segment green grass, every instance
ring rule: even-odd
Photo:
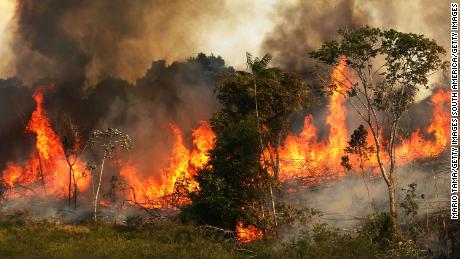
[[[367,235],[358,235],[353,237],[340,234],[335,230],[324,225],[319,225],[314,228],[313,232],[300,237],[294,242],[283,242],[279,240],[265,240],[257,241],[245,246],[239,245],[233,240],[222,241],[195,226],[169,222],[152,226],[136,227],[127,227],[112,225],[101,225],[96,228],[90,225],[66,225],[47,222],[17,221],[0,221],[0,258],[112,258],[215,258],[360,258],[412,258],[404,249],[396,248],[395,253],[389,254],[386,248],[371,240]]]
[[[102,226],[95,228],[85,226],[57,225],[49,223],[34,223],[20,224],[8,222],[0,222],[0,258],[130,258],[237,258],[243,255],[226,248],[216,241],[204,238],[198,234],[194,227],[175,224],[170,224],[140,229],[130,229],[125,227],[107,226]]]

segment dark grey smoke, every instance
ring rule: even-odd
[[[114,77],[105,78],[88,91],[84,91],[75,84],[70,87],[71,81],[41,80],[35,85],[47,85],[54,82],[56,86],[54,90],[45,92],[45,107],[54,129],[59,128],[60,118],[65,114],[70,115],[80,130],[84,141],[92,130],[98,128],[116,127],[130,135],[134,139],[135,149],[131,154],[135,161],[152,167],[151,162],[164,163],[167,150],[171,148],[172,135],[168,127],[168,123],[173,123],[183,130],[185,135],[190,135],[190,131],[198,126],[200,120],[207,120],[218,106],[213,90],[218,79],[223,74],[234,70],[226,66],[222,58],[200,54],[183,62],[173,62],[170,66],[164,61],[155,61],[145,75],[132,84],[124,80]],[[22,161],[32,149],[33,141],[33,136],[25,131],[25,125],[29,119],[35,106],[31,96],[34,89],[27,87],[18,79],[0,80],[0,97],[3,119],[0,125],[0,171],[4,168],[6,160]],[[186,144],[191,144],[191,139],[185,139]]]
[[[72,1],[46,0],[44,1],[18,1],[16,10],[17,32],[13,46],[15,46],[16,62],[16,73],[23,78],[27,80],[48,77],[55,79],[85,79],[85,67],[91,58],[83,52],[77,42],[71,38],[61,26],[60,21],[64,18],[68,11],[76,8],[80,5],[82,1]]]
[[[0,124],[0,171],[4,166],[7,160],[11,160],[17,157],[27,157],[30,148],[29,137],[25,131],[25,126],[30,116],[30,114],[33,108],[32,91],[19,80],[15,78],[11,78],[9,79],[0,79],[0,111],[1,115]]]
[[[139,0],[134,2],[127,0],[70,0],[66,1],[54,0],[33,1],[29,0],[18,0],[14,19],[16,31],[11,44],[13,49],[16,74],[29,84],[43,78],[51,78],[57,80],[83,80],[88,88],[107,77],[114,76],[133,82],[143,74],[153,59],[177,60],[185,58],[197,52],[197,39],[194,34],[197,29],[205,27],[209,19],[218,17],[223,5],[223,1],[187,1]]]
[[[340,0],[334,1],[314,1],[299,1],[296,5],[284,7],[282,4],[277,13],[281,21],[274,27],[273,31],[265,40],[262,47],[266,52],[272,53],[276,64],[284,68],[302,73],[313,77],[312,73],[312,69],[316,63],[308,57],[308,53],[319,48],[324,41],[334,39],[339,28],[347,28],[352,29],[364,23],[354,15],[354,5],[355,1]]]

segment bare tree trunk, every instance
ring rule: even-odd
[[[68,207],[72,206],[71,205],[71,197],[72,181],[72,167],[69,163],[69,175],[68,192]]]
[[[99,193],[101,185],[102,179],[103,171],[105,160],[105,154],[101,164],[101,168],[100,172],[98,185],[96,191],[94,201],[94,221],[97,225],[97,217],[98,199]]]
[[[270,179],[268,179],[269,183],[270,195],[271,197],[272,209],[274,217],[274,221],[276,228],[277,226],[277,217],[275,203],[273,191],[272,185]]]
[[[389,191],[390,209],[391,225],[393,232],[393,237],[396,238],[399,231],[398,227],[397,210],[397,197],[396,190],[397,192],[396,175],[396,157],[394,145],[395,144],[397,125],[398,120],[394,118],[390,135],[390,142],[389,149],[390,159],[389,182]]]
[[[390,221],[392,229],[394,236],[396,235],[398,231],[397,226],[397,208],[396,193],[396,189],[394,185],[394,183],[392,183],[392,184],[388,186],[389,195],[390,205]],[[390,181],[393,182],[393,180]]]
[[[277,182],[279,180],[280,168],[279,149],[281,142],[281,134],[279,134],[278,137],[275,149],[275,166],[274,175]]]
[[[41,179],[42,187],[43,194],[46,195],[46,191],[45,180],[43,170],[42,161],[40,156],[38,153],[39,167],[39,171]]]
[[[78,208],[77,207],[77,185],[75,176],[75,172],[72,170],[73,181],[74,189],[74,209]]]
[[[394,178],[394,150],[393,146],[394,138],[393,131],[390,140],[389,157],[390,155],[390,167],[389,171],[386,171],[381,157],[381,149],[378,132],[378,126],[375,130],[370,123],[369,123],[374,139],[376,147],[376,154],[379,167],[382,175],[387,185],[389,193],[390,216],[391,226],[393,233],[393,237],[396,237],[397,225],[398,225],[397,220],[397,211],[396,190]]]
[[[254,80],[254,91],[255,107],[256,115],[257,129],[259,133],[259,137],[262,155],[262,156],[266,156],[264,154],[264,147],[262,139],[262,135],[260,131],[260,123],[258,110],[257,91],[257,85],[255,79]],[[267,172],[267,178],[269,185],[271,202],[272,204],[272,209],[274,217],[274,221],[276,227],[277,225],[277,218],[275,202],[273,192],[271,181],[269,176]]]

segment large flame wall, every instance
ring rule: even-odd
[[[279,150],[280,160],[280,180],[305,177],[315,180],[340,177],[346,173],[341,164],[341,157],[350,135],[347,129],[345,98],[336,92],[330,98],[326,120],[330,135],[324,140],[318,140],[318,130],[313,123],[314,118],[310,115],[305,117],[303,130],[298,134],[289,135]],[[38,87],[33,96],[37,106],[25,128],[35,136],[35,149],[23,163],[8,162],[2,176],[5,186],[8,187],[7,196],[12,197],[35,194],[61,196],[63,197],[68,193],[69,171],[61,141],[53,129],[43,107],[43,93],[50,87]],[[197,129],[192,132],[193,143],[191,148],[187,147],[181,129],[173,124],[168,125],[174,140],[166,166],[158,177],[158,167],[151,171],[140,168],[131,160],[116,162],[121,178],[131,191],[126,192],[126,199],[159,207],[164,206],[159,201],[162,197],[173,194],[177,181],[186,179],[187,189],[191,190],[197,187],[193,177],[197,170],[208,162],[207,152],[214,146],[215,135],[207,122],[202,121]],[[405,139],[400,139],[400,144],[396,150],[398,163],[403,164],[414,160],[438,156],[448,146],[449,122],[444,114],[448,114],[448,93],[443,90],[436,90],[430,99],[433,112],[433,116],[427,129],[418,129]],[[85,191],[90,186],[91,178],[82,161],[77,161],[74,166],[79,191]],[[338,89],[347,83],[345,77],[349,72],[343,59],[332,73],[332,80]],[[376,158],[372,157],[366,166],[368,170],[376,166]],[[388,154],[382,153],[384,160],[388,160]],[[369,137],[369,143],[374,143]]]

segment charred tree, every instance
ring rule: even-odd
[[[74,206],[75,210],[77,206],[77,196],[78,190],[77,181],[74,168],[79,156],[85,151],[87,145],[83,145],[80,136],[80,132],[78,128],[68,113],[65,113],[57,119],[57,132],[59,136],[62,141],[62,145],[66,162],[69,168],[68,180],[68,206],[71,207],[73,199]]]

